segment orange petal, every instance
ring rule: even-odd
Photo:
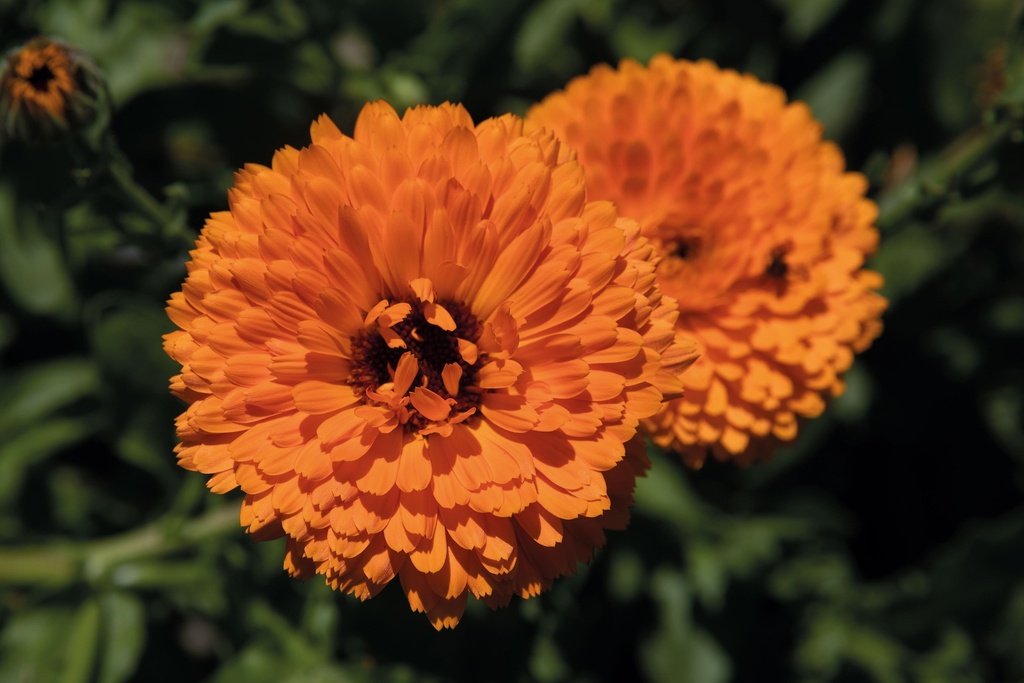
[[[421,438],[411,438],[404,446],[401,452],[396,484],[403,492],[411,492],[424,490],[430,484],[432,473],[431,463],[426,454],[426,440]]]
[[[436,393],[424,387],[417,387],[410,395],[410,401],[415,408],[425,417],[429,420],[437,422],[443,421],[447,419],[451,411],[451,407],[454,402],[452,399],[445,399]]]

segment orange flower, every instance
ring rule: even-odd
[[[31,139],[52,137],[73,125],[85,124],[96,116],[98,94],[104,87],[102,78],[86,57],[78,51],[44,37],[39,37],[10,52],[5,58],[0,80],[0,118],[3,132],[8,136]]]
[[[626,59],[617,70],[601,65],[533,108],[527,116],[530,126],[552,128],[577,154],[586,172],[589,197],[614,201],[622,215],[636,218],[664,255],[657,274],[663,290],[680,301],[679,328],[696,337],[701,357],[683,377],[684,395],[668,403],[662,413],[645,423],[657,443],[679,450],[690,465],[700,466],[709,451],[717,458],[749,462],[767,456],[778,442],[795,438],[798,418],[821,414],[827,397],[840,395],[845,387],[840,376],[881,331],[880,315],[887,304],[876,292],[883,282],[878,274],[862,267],[878,240],[875,205],[863,196],[868,184],[860,174],[846,173],[840,149],[821,139],[821,127],[802,102],[788,104],[781,89],[706,62],[690,63],[659,55],[646,67]]]
[[[165,349],[183,367],[171,390],[191,404],[178,421],[180,465],[210,475],[213,491],[244,490],[241,523],[259,539],[288,536],[286,567],[294,576],[324,574],[329,585],[369,599],[397,575],[414,610],[426,612],[436,629],[457,624],[470,592],[494,607],[539,593],[604,542],[603,529],[624,526],[636,476],[647,466],[637,426],[681,389],[677,375],[693,359],[692,347],[674,345],[675,301],[662,297],[655,283],[653,251],[634,222],[619,220],[611,203],[586,203],[581,169],[574,160],[558,161],[559,145],[549,133],[523,134],[523,121],[510,115],[475,125],[461,106],[417,107],[400,117],[380,101],[364,107],[350,139],[323,116],[312,125],[310,147],[277,151],[271,168],[250,164],[237,174],[228,212],[212,214],[197,242],[182,291],[172,295],[167,312],[180,329],[167,335]]]

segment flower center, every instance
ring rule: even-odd
[[[463,306],[453,301],[423,302],[413,299],[393,301],[376,324],[354,337],[351,348],[352,361],[349,384],[374,398],[383,385],[401,384],[414,393],[420,388],[428,390],[450,404],[451,415],[476,412],[481,400],[481,391],[476,385],[476,373],[486,360],[475,350],[481,328],[475,316]],[[408,355],[415,359],[415,376],[410,383],[395,375],[400,362]],[[420,412],[414,412],[406,424],[408,428],[419,429],[432,421]],[[437,319],[428,320],[429,306],[431,310],[442,309],[450,315],[450,323],[441,325]],[[389,316],[388,311],[400,310],[397,316]]]
[[[694,259],[701,253],[702,241],[699,237],[689,237],[687,238],[681,238],[674,240],[667,245],[669,253],[680,259],[688,260]]]
[[[786,254],[786,249],[779,247],[772,250],[769,264],[766,269],[765,274],[769,277],[778,280],[783,280],[788,273],[789,267],[785,260]]]
[[[38,93],[48,92],[50,84],[56,77],[48,64],[43,64],[33,69],[33,70],[26,80],[31,87]]]

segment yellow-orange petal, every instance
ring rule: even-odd
[[[258,539],[286,536],[285,569],[295,577],[321,573],[330,586],[368,600],[397,576],[413,610],[425,612],[436,628],[455,626],[470,593],[496,607],[515,595],[533,595],[583,562],[604,539],[604,529],[624,525],[633,481],[643,469],[625,465],[625,442],[634,438],[640,421],[674,387],[693,354],[673,334],[677,304],[661,294],[654,277],[654,249],[634,222],[620,220],[612,203],[587,204],[583,170],[550,132],[525,132],[523,119],[508,115],[476,125],[459,105],[413,108],[400,117],[386,102],[366,106],[351,138],[322,116],[311,128],[312,145],[279,151],[269,167],[250,164],[238,173],[227,211],[210,216],[191,256],[188,278],[168,302],[168,314],[179,330],[166,336],[164,348],[182,366],[170,386],[189,406],[177,422],[180,466],[208,474],[216,492],[239,486],[246,492],[240,521]],[[763,429],[781,431],[787,424],[773,421]]]
[[[835,145],[821,139],[821,126],[802,102],[788,103],[781,89],[704,61],[690,62],[658,54],[646,67],[627,58],[616,68],[600,65],[530,110],[526,127],[554,130],[566,145],[563,158],[575,152],[587,175],[588,197],[614,201],[622,215],[634,218],[659,252],[657,275],[661,289],[680,303],[676,329],[694,338],[702,357],[681,378],[683,393],[667,403],[660,415],[643,423],[658,444],[677,449],[688,463],[699,464],[709,453],[743,462],[769,455],[776,442],[796,437],[798,422],[777,419],[792,413],[807,419],[821,413],[823,398],[840,394],[843,386],[841,374],[881,331],[879,317],[887,304],[877,293],[882,280],[863,265],[877,244],[876,209],[863,195],[868,186],[860,174],[844,172],[842,155]],[[754,417],[722,428],[722,417],[733,409]]]

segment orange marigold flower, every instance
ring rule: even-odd
[[[99,94],[106,87],[101,75],[84,54],[61,43],[45,37],[38,37],[7,54],[0,75],[0,119],[3,135],[27,139],[52,138],[70,127],[84,125],[96,117]]]
[[[645,422],[657,444],[678,449],[689,464],[699,467],[709,451],[716,457],[747,463],[767,456],[776,444],[796,437],[798,418],[820,415],[828,398],[845,390],[841,375],[881,331],[880,316],[887,304],[876,292],[883,282],[879,274],[863,268],[865,258],[877,247],[876,206],[863,196],[868,185],[862,175],[844,172],[844,158],[836,145],[821,139],[821,126],[802,102],[787,103],[783,90],[705,61],[694,63],[659,55],[646,67],[627,59],[616,69],[602,64],[534,107],[527,116],[530,126],[551,128],[577,153],[586,173],[589,197],[614,201],[622,215],[635,218],[664,255],[657,274],[663,291],[679,300],[679,328],[695,336],[701,357],[683,377],[684,395],[669,402],[658,416]]]
[[[259,539],[287,536],[286,569],[295,576],[324,575],[331,586],[369,599],[397,575],[413,610],[425,612],[436,628],[455,626],[470,592],[493,607],[544,591],[557,576],[573,572],[604,540],[604,529],[624,526],[636,476],[647,466],[637,427],[681,389],[678,375],[693,359],[693,347],[675,343],[676,305],[656,287],[654,250],[635,222],[620,220],[610,202],[586,203],[582,170],[571,157],[559,161],[559,143],[548,133],[523,134],[523,120],[510,115],[475,125],[462,106],[417,107],[400,118],[388,104],[366,105],[350,138],[323,116],[312,125],[310,147],[278,150],[270,168],[250,164],[237,174],[228,212],[213,213],[197,241],[184,287],[170,298],[168,313],[180,330],[167,334],[165,348],[183,366],[171,389],[191,405],[178,420],[179,462],[185,468],[213,475],[208,485],[219,494],[239,486],[245,493],[240,522]]]

